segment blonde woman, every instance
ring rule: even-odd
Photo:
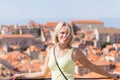
[[[112,75],[107,72],[106,72],[90,62],[82,52],[82,51],[77,48],[72,47],[71,45],[73,41],[74,37],[73,29],[72,29],[71,25],[63,22],[62,22],[60,23],[56,26],[56,27],[54,31],[54,37],[53,41],[54,45],[54,48],[50,49],[48,52],[48,54],[45,60],[45,62],[42,68],[42,71],[40,72],[30,73],[16,74],[12,77],[14,78],[18,77],[27,78],[44,78],[44,74],[45,75],[49,72],[51,72],[52,80],[74,80],[74,76],[73,78],[75,67],[75,62],[78,61],[84,66],[90,69],[90,70],[95,72],[109,77],[113,77]]]

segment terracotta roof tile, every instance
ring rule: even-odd
[[[110,34],[119,33],[120,35],[120,29],[110,28],[97,28],[98,32],[101,33],[105,33],[109,34],[112,33]]]
[[[51,27],[55,27],[58,23],[59,22],[48,22],[47,21],[46,26]]]
[[[13,49],[19,49],[21,47],[17,45],[14,45],[10,47]]]
[[[72,20],[71,23],[75,23],[82,24],[103,24],[105,23],[99,20]]]
[[[44,56],[48,55],[47,54],[47,52],[45,51],[41,51],[41,54]]]
[[[5,54],[0,54],[0,58],[6,60],[7,60],[8,56]]]
[[[0,37],[5,38],[34,38],[34,36],[30,34],[13,34],[15,35],[11,34],[6,34],[8,35],[0,35]]]
[[[82,78],[103,78],[108,77],[94,72],[92,72],[87,74],[82,76]],[[112,78],[110,79],[96,79],[99,80],[115,80]]]
[[[74,74],[74,78],[81,78],[83,76],[79,74]]]
[[[100,60],[100,59],[92,62],[95,63],[93,64],[100,66],[105,65],[109,65],[111,63],[105,60]]]
[[[115,66],[116,66],[115,71],[116,71],[120,72],[120,63],[116,63]]]

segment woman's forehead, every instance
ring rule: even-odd
[[[62,30],[67,31],[70,29],[67,27],[61,27],[60,32]]]

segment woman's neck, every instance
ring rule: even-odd
[[[58,45],[61,50],[63,50],[70,47],[70,45],[62,44],[60,44]]]

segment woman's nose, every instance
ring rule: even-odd
[[[66,34],[63,34],[64,37],[66,37]]]

